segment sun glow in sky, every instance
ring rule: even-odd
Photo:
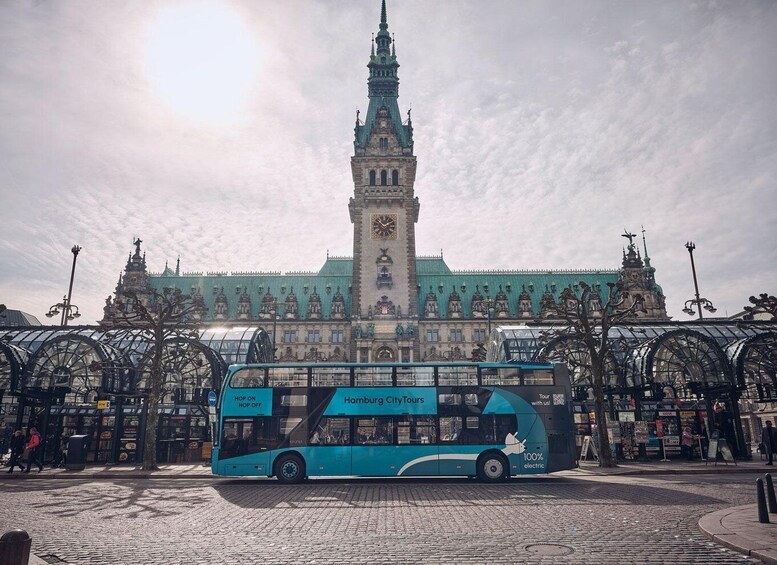
[[[660,2],[465,0],[387,0],[389,33],[395,33],[401,85],[399,106],[403,115],[412,104],[420,218],[415,228],[418,255],[444,253],[450,269],[612,269],[620,266],[624,228],[641,236],[641,225],[670,316],[690,320],[681,310],[694,291],[686,241],[696,242],[695,262],[701,294],[715,303],[719,315],[739,313],[750,295],[777,293],[777,135],[777,66],[770,55],[777,52],[777,2],[680,0]],[[379,30],[381,0],[192,0],[27,2],[0,2],[0,302],[40,317],[67,291],[74,243],[81,246],[72,294],[86,324],[102,318],[105,297],[112,293],[136,237],[142,238],[149,270],[159,272],[180,258],[182,271],[317,271],[330,255],[349,256],[354,250],[348,202],[354,191],[351,163],[356,108],[365,116],[371,36]]]
[[[172,110],[195,122],[210,125],[226,125],[235,122],[245,109],[256,79],[258,62],[258,46],[256,38],[238,13],[226,5],[213,2],[200,2],[164,7],[150,26],[146,53],[149,78],[158,94]]]

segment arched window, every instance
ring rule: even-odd
[[[387,171],[385,170],[381,170],[381,175],[380,173],[381,179],[381,185],[386,185],[387,183]]]
[[[399,175],[398,170],[394,169],[396,170],[392,170],[392,185],[398,185],[399,183]]]
[[[373,186],[376,184],[376,174],[375,170],[371,170],[369,173],[369,183],[372,187]]]

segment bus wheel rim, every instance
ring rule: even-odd
[[[296,463],[291,461],[287,461],[282,467],[282,473],[285,478],[295,478],[299,471]]]
[[[498,479],[503,475],[504,469],[503,465],[501,461],[495,458],[491,459],[491,458],[485,462],[484,467],[485,472],[486,476],[490,479]]]

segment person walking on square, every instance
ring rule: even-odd
[[[688,460],[692,460],[693,446],[693,436],[690,427],[685,427],[682,434],[681,445],[681,451],[684,457]]]
[[[25,448],[28,450],[28,455],[27,466],[24,472],[29,474],[32,464],[35,463],[38,467],[40,472],[43,470],[43,466],[41,462],[39,453],[40,449],[41,439],[36,427],[32,427],[30,430],[30,438]]]
[[[775,451],[777,451],[777,429],[773,428],[772,421],[766,421],[766,426],[762,431],[762,436],[761,440],[765,447],[768,458],[766,465],[773,465],[773,459]]]
[[[25,448],[25,439],[22,431],[18,430],[13,435],[10,442],[11,456],[7,473],[13,473],[14,467],[18,466],[22,472],[26,469],[20,460]]]

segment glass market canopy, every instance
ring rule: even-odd
[[[0,390],[34,393],[56,392],[74,395],[83,401],[95,392],[131,394],[142,393],[147,390],[150,361],[153,355],[153,341],[151,332],[140,328],[107,329],[92,327],[76,327],[71,329],[45,328],[11,330],[0,336]],[[200,331],[196,338],[184,333],[171,335],[165,342],[163,356],[166,390],[183,389],[190,399],[196,390],[218,389],[228,364],[272,361],[272,344],[264,329],[255,326],[235,328],[210,328]]]

